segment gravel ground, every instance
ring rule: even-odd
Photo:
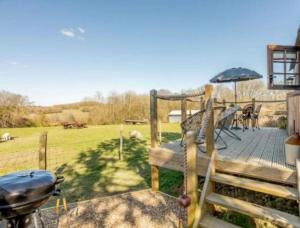
[[[120,194],[114,196],[94,199],[69,205],[70,209],[67,213],[57,216],[53,208],[41,210],[47,227],[51,228],[58,227],[62,228],[65,227],[71,228],[80,227],[103,227],[124,228],[131,227],[152,228],[178,227],[179,209],[178,204],[175,198],[174,198],[162,193],[154,193],[149,190],[142,190],[129,193]]]

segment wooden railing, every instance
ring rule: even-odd
[[[198,187],[197,178],[198,180],[197,171],[197,152],[196,137],[195,132],[188,132],[185,137],[186,145],[186,156],[184,168],[185,183],[186,183],[185,189],[187,194],[191,200],[191,205],[187,209],[187,226],[192,228],[195,218],[195,212],[198,207]],[[158,136],[158,99],[177,100],[181,100],[181,107],[182,117],[183,121],[186,117],[187,103],[191,97],[185,95],[179,96],[178,95],[172,96],[158,96],[157,91],[155,90],[151,90],[150,95],[150,117],[151,139],[151,147],[153,148],[158,147],[159,143]],[[207,122],[204,134],[205,134],[205,141],[207,156],[212,156],[214,149],[214,113],[212,97],[213,87],[212,85],[206,85],[204,93],[196,95],[204,97],[199,99],[200,109],[206,110],[205,114],[206,116]],[[159,167],[151,164],[151,177],[152,191],[159,191]],[[209,104],[210,104],[210,108],[207,106],[205,106]]]
[[[258,100],[254,98],[252,100],[244,101],[238,101],[235,103],[240,104],[253,104],[254,108],[256,103],[284,103],[288,101],[286,99],[282,100]],[[222,104],[224,105],[229,104],[233,104],[236,102],[234,101],[226,101],[225,99],[221,101],[218,101],[216,98],[214,101],[215,104]]]

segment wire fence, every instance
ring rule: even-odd
[[[36,142],[36,144],[29,147],[33,148],[26,151],[20,151],[17,149],[13,149],[17,143],[20,143],[20,141],[2,142],[3,143],[10,143],[14,146],[8,147],[7,152],[0,152],[0,175],[4,175],[10,173],[24,170],[43,169],[45,168],[50,171],[55,172],[60,172],[62,168],[68,165],[73,164],[80,158],[80,151],[73,148],[83,148],[83,151],[87,150],[84,145],[88,144],[97,146],[99,144],[99,140],[87,140],[83,139],[79,141],[69,142],[64,144],[64,148],[71,148],[69,149],[64,149],[60,147],[62,146],[51,142],[51,139],[45,141],[47,142],[41,141],[41,137],[46,133],[43,133],[39,136],[37,136],[32,140]],[[43,162],[45,163],[43,166]]]
[[[23,170],[34,169],[38,169],[38,153],[34,151],[28,151],[22,152],[16,151],[18,152],[12,152],[4,154],[1,154],[0,171],[0,175],[3,175],[9,173]]]

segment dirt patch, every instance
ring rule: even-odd
[[[42,212],[47,228],[57,227],[119,227],[125,228],[134,227],[178,227],[179,209],[178,204],[175,198],[162,193],[155,193],[148,190],[142,190],[129,193],[121,194],[109,197],[99,198],[81,202],[75,204],[71,204],[68,212],[56,216],[54,208],[44,209]]]

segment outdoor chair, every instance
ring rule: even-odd
[[[229,108],[224,111],[221,111],[219,115],[215,119],[214,126],[215,124],[215,143],[219,140],[221,140],[223,144],[223,146],[217,146],[217,149],[223,149],[227,148],[227,144],[225,140],[222,138],[221,134],[222,132],[229,136],[238,140],[242,139],[238,136],[232,131],[230,129],[231,122],[232,122],[236,113],[239,108],[240,107],[236,105],[234,106]],[[199,148],[202,152],[206,152],[202,149],[201,144],[202,146],[205,142],[204,137],[199,136],[201,134],[200,132],[203,125],[203,122],[205,122],[205,116],[204,118],[205,111],[200,111],[196,113],[189,117],[181,123],[181,126],[183,134],[180,145],[183,146],[183,142],[184,136],[188,131],[192,130],[196,132],[196,133],[199,137],[197,137],[196,142]]]
[[[246,128],[247,130],[249,126],[249,122],[252,118],[253,110],[253,105],[251,104],[247,104],[249,105],[244,106],[242,110],[242,114],[240,115],[238,119],[242,122],[243,130],[244,132]]]
[[[220,113],[215,124],[215,135],[216,133],[215,142],[217,142],[219,138],[222,142],[224,146],[218,148],[219,150],[222,149],[226,149],[228,145],[227,145],[226,141],[222,138],[221,134],[222,132],[230,137],[240,141],[242,139],[237,135],[231,130],[230,131],[230,126],[234,118],[236,113],[239,109],[239,106],[235,105],[231,107]]]
[[[199,111],[188,117],[188,118],[181,122],[182,136],[181,142],[180,145],[183,146],[184,134],[185,136],[188,131],[195,131],[197,135],[199,134],[202,124],[203,115],[205,111],[203,110],[201,110]]]
[[[255,127],[256,128],[260,130],[259,123],[259,115],[261,110],[262,104],[261,104],[259,105],[258,105],[252,115],[251,120],[252,118],[252,122],[253,132]]]
[[[203,109],[188,117],[186,120],[182,121],[181,126],[182,132],[183,134],[180,145],[184,147],[184,142],[183,144],[184,137],[188,131],[193,131],[197,134],[196,143],[197,145],[200,150],[200,151],[204,152],[200,146],[204,144],[205,140],[204,141],[205,135],[205,128],[206,130],[208,124],[208,120],[210,116],[207,111],[213,109],[212,105],[212,101],[211,100],[206,103],[206,109]]]

